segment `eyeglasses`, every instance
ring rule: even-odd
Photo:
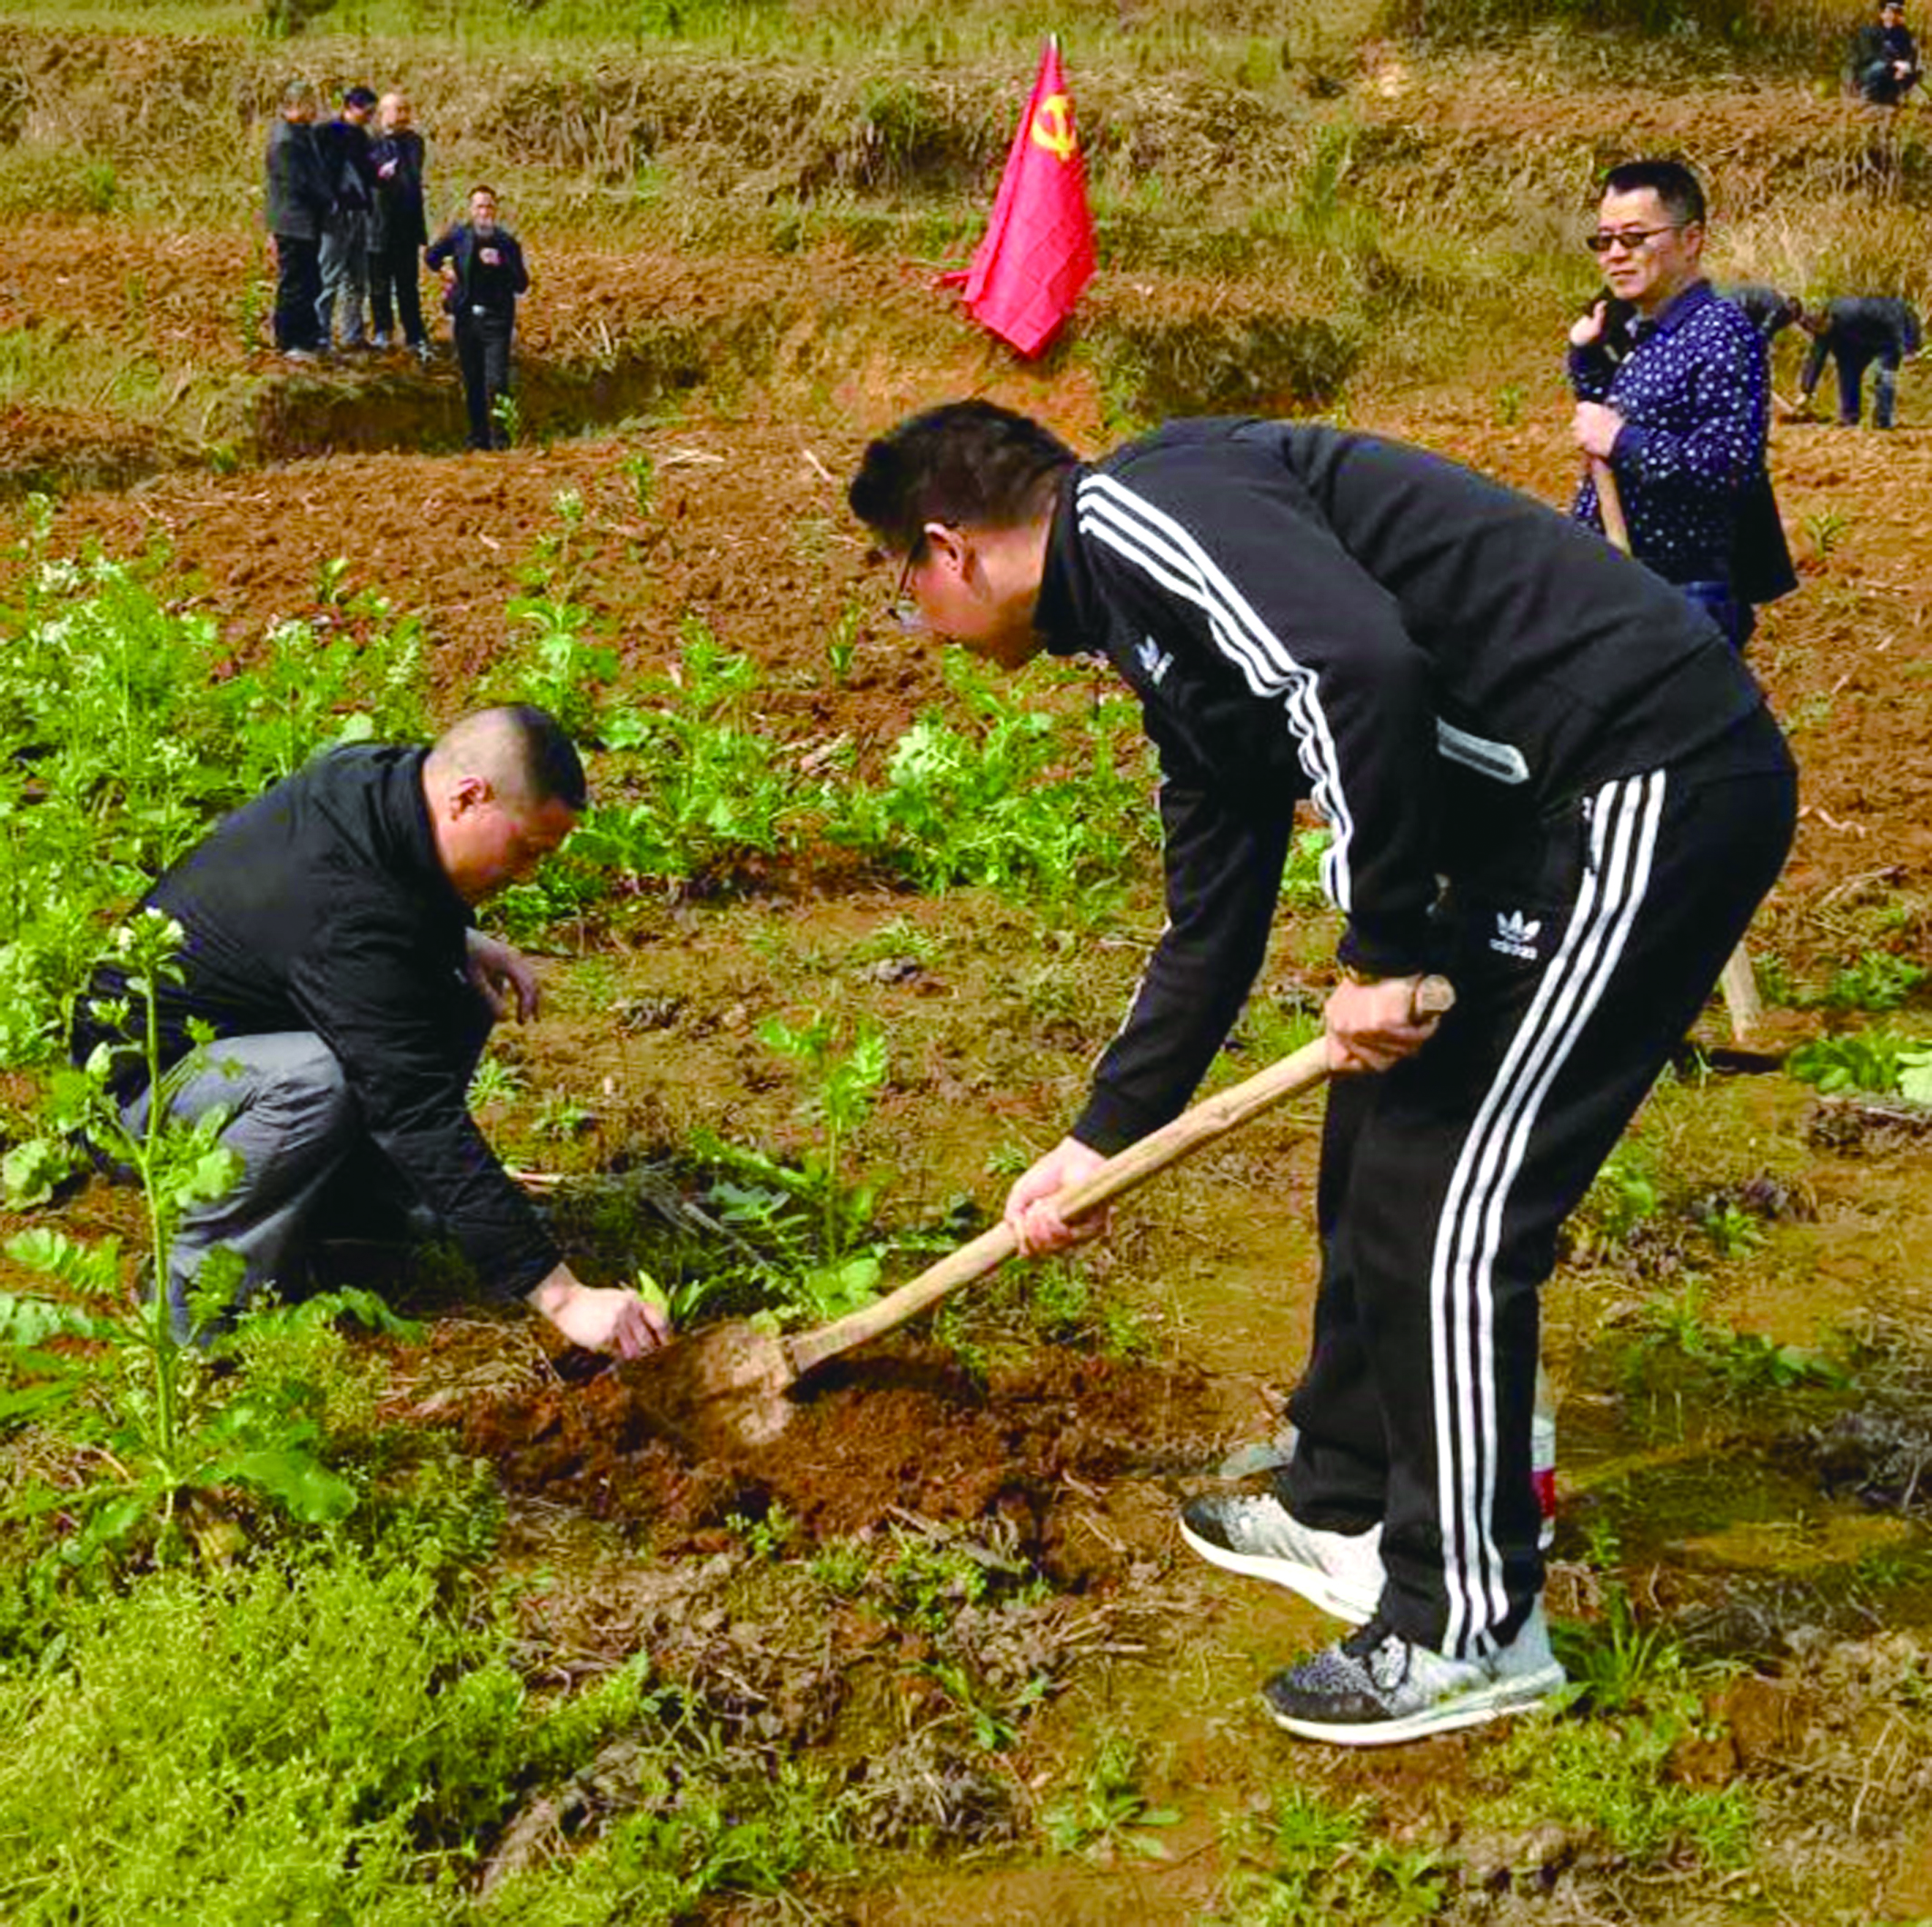
[[[931,624],[911,592],[911,577],[926,549],[927,534],[923,527],[917,534],[905,554],[899,574],[890,608],[891,617],[903,635],[931,634]],[[955,524],[946,523],[945,527],[951,529]]]
[[[911,592],[911,580],[925,541],[922,533],[907,551],[898,576],[890,607],[891,617],[901,634],[913,635],[921,633],[927,625],[924,613]]]
[[[1584,237],[1585,245],[1594,254],[1601,255],[1619,247],[1630,253],[1638,252],[1658,235],[1680,231],[1686,224],[1669,224],[1654,229],[1628,229],[1595,232]]]

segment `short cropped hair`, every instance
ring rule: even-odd
[[[468,189],[465,201],[473,200],[478,195],[488,195],[493,201],[499,198],[496,188],[487,184],[480,183]]]
[[[1031,418],[982,399],[948,403],[911,417],[869,445],[846,494],[851,511],[894,553],[914,554],[929,522],[995,529],[1021,526],[1049,507],[1060,477],[1080,458],[1051,431]]]
[[[1688,166],[1678,161],[1645,159],[1623,164],[1610,170],[1604,182],[1604,193],[1630,194],[1648,189],[1655,192],[1665,212],[1678,224],[1703,224],[1707,218],[1706,198],[1698,178]]]
[[[555,716],[533,704],[506,705],[505,716],[518,755],[520,788],[528,801],[536,805],[555,802],[580,814],[589,802],[587,778],[578,750]]]
[[[366,85],[358,84],[346,88],[341,96],[344,106],[372,108],[377,105],[378,98],[373,90]]]
[[[438,738],[431,752],[432,760],[462,772],[485,773],[508,802],[533,810],[555,803],[580,815],[588,804],[588,781],[578,752],[556,718],[542,707],[520,703],[486,709],[461,717]]]
[[[306,80],[295,79],[288,82],[284,87],[281,97],[281,105],[284,108],[301,105],[305,103],[312,104],[317,100],[317,91],[314,84]]]

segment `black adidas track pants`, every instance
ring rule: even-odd
[[[1351,1531],[1383,1523],[1384,1619],[1407,1638],[1464,1658],[1508,1642],[1532,1606],[1542,1580],[1529,1444],[1539,1343],[1537,1289],[1554,1266],[1556,1235],[1698,1012],[1787,854],[1795,822],[1796,778],[1781,735],[1762,711],[1689,763],[1609,782],[1548,816],[1449,884],[1443,904],[1444,964],[1459,1000],[1430,1043],[1389,1073],[1336,1080],[1329,1093],[1318,1206],[1324,1253],[1310,1361],[1289,1409],[1299,1432],[1293,1463],[1279,1477],[1280,1496],[1305,1523]]]

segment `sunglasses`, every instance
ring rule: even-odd
[[[1656,228],[1598,231],[1584,236],[1584,245],[1593,254],[1600,255],[1618,247],[1631,253],[1640,252],[1653,239],[1662,234],[1680,231],[1686,224],[1668,224]]]

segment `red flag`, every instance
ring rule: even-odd
[[[1062,325],[1095,268],[1092,224],[1086,198],[1084,165],[1075,130],[1073,106],[1064,86],[1056,38],[1049,37],[1032,92],[1011,146],[986,232],[967,270],[941,277],[944,284],[963,284],[963,302],[973,317],[1026,357],[1039,354]]]

